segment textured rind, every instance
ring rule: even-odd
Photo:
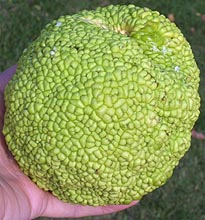
[[[178,28],[166,18],[158,13],[145,8],[140,8],[133,5],[125,6],[118,6],[99,8],[94,11],[84,11],[71,16],[63,16],[47,25],[40,35],[24,52],[19,60],[17,72],[7,86],[5,93],[5,100],[6,108],[4,130],[6,141],[21,168],[39,187],[50,191],[60,199],[68,202],[89,205],[125,204],[135,200],[139,200],[144,195],[165,183],[172,174],[173,170],[190,145],[190,132],[198,116],[200,99],[198,94],[199,72],[189,45]]]

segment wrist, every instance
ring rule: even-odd
[[[0,205],[1,203],[0,210],[0,219],[4,220],[5,218],[5,206],[4,193],[2,184],[2,180],[0,177]]]
[[[3,179],[5,178],[0,177],[0,205],[1,203],[0,212],[0,219],[3,220],[8,220],[13,219],[13,216],[17,216],[14,218],[17,220],[28,220],[30,219],[27,213],[23,213],[23,212],[20,208],[24,203],[23,208],[24,209],[26,210],[28,207],[28,203],[25,199],[21,193],[23,192],[16,190],[13,189],[13,188],[8,182]]]

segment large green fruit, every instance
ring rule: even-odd
[[[198,116],[200,99],[198,94],[199,74],[190,46],[176,26],[163,16],[146,8],[140,8],[133,5],[126,6],[110,6],[92,11],[84,11],[71,16],[64,16],[47,25],[40,35],[24,52],[19,60],[17,72],[7,86],[5,93],[5,99],[6,107],[4,132],[8,146],[21,168],[39,187],[50,191],[60,199],[67,202],[92,205],[121,204],[129,203],[133,200],[139,200],[144,195],[162,185],[172,174],[173,170],[190,145],[191,130]]]

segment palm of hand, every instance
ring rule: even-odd
[[[127,208],[137,203],[136,201],[135,201],[128,205],[114,205],[94,207],[90,206],[73,205],[68,203],[64,203],[53,196],[51,194],[40,189],[26,176],[21,172],[7,148],[2,132],[3,123],[4,107],[4,102],[3,95],[4,89],[6,85],[12,76],[16,72],[16,65],[8,69],[0,75],[0,194],[4,195],[0,199],[0,203],[5,205],[1,205],[0,210],[0,218],[1,215],[5,216],[0,219],[13,219],[14,215],[16,220],[26,220],[37,217],[41,216],[54,217],[79,217],[93,215],[101,215],[119,211]]]

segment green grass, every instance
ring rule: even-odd
[[[37,37],[41,29],[50,21],[62,15],[75,13],[83,9],[94,9],[99,6],[104,6],[110,4],[126,4],[133,3],[139,6],[145,6],[158,11],[165,15],[174,14],[175,18],[175,22],[182,31],[191,45],[193,49],[195,57],[201,72],[200,95],[201,93],[201,114],[195,126],[198,131],[205,132],[205,102],[204,98],[205,90],[205,22],[201,16],[205,11],[205,1],[203,0],[147,0],[132,0],[128,1],[124,0],[119,1],[115,0],[95,0],[91,1],[87,0],[82,1],[74,0],[51,0],[30,0],[24,1],[0,0],[0,72],[18,61],[19,56],[29,43]],[[170,180],[162,187],[156,190],[143,198],[140,204],[124,211],[101,217],[91,217],[81,218],[81,220],[89,220],[93,219],[98,220],[106,220],[104,219],[116,220],[205,220],[205,185],[203,182],[205,179],[205,145],[204,141],[196,140],[192,140],[192,147],[181,161],[179,166],[175,170],[174,174]],[[38,218],[42,220],[48,218]]]

